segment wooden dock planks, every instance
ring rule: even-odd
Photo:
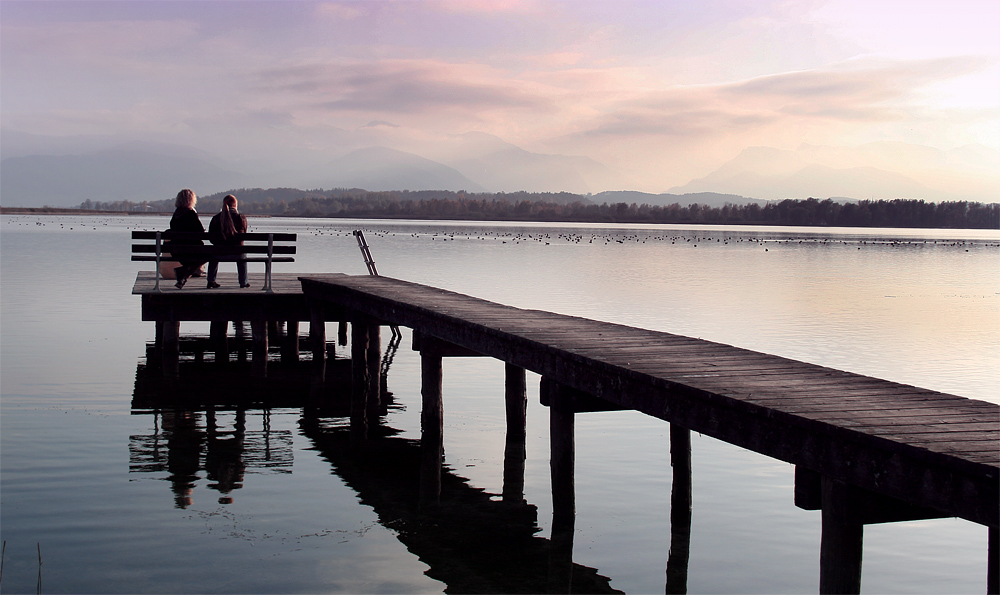
[[[383,277],[319,275],[300,277],[305,295],[390,324],[406,326],[456,345],[528,369],[567,386],[763,454],[799,465],[850,484],[996,528],[1000,498],[1000,406],[693,338],[535,310],[524,310],[440,289]]]

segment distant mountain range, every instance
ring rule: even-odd
[[[707,176],[670,189],[670,193],[714,192],[742,194],[762,199],[850,197],[856,199],[922,199],[935,202],[958,200],[985,202],[1000,202],[1000,150],[980,145],[971,145],[948,151],[901,143],[877,142],[854,148],[804,145],[793,152],[769,147],[751,147]]]
[[[293,170],[237,165],[191,147],[132,141],[101,136],[49,137],[5,130],[0,133],[0,205],[72,207],[87,201],[146,201],[170,199],[183,187],[191,187],[201,196],[239,188],[287,187],[321,189],[360,188],[371,191],[398,190],[441,190],[477,192],[567,192],[588,196],[592,202],[620,202],[659,205],[698,203],[714,206],[787,198],[918,198],[931,201],[964,200],[1000,203],[1000,151],[976,145],[950,151],[897,143],[874,143],[855,148],[803,146],[793,152],[760,146],[749,148],[710,174],[661,194],[616,190],[630,187],[627,179],[614,170],[586,157],[532,153],[486,133],[457,134],[444,146],[428,148],[428,157],[383,146],[363,147],[314,167]]]

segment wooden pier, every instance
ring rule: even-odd
[[[284,341],[282,353],[284,358],[297,359],[299,352],[299,322],[310,322],[310,350],[325,350],[325,332],[320,335],[326,321],[343,321],[342,309],[331,305],[325,308],[309,306],[296,274],[271,274],[269,291],[264,291],[265,275],[249,274],[250,288],[239,288],[235,273],[219,274],[220,289],[207,289],[204,278],[192,278],[183,289],[176,289],[173,284],[161,281],[157,289],[155,272],[140,271],[131,294],[141,296],[142,320],[156,322],[156,348],[160,353],[164,373],[168,376],[177,376],[181,322],[206,321],[211,322],[211,333],[218,357],[228,353],[227,341],[229,322],[250,322],[256,374],[266,374],[267,352],[270,345],[279,340]]]
[[[483,355],[507,362],[508,449],[523,433],[523,370],[542,375],[542,399],[551,406],[550,436],[555,524],[573,516],[573,412],[616,407],[634,409],[669,422],[683,431],[670,433],[683,459],[685,434],[692,430],[796,465],[795,503],[806,509],[822,509],[821,592],[859,592],[864,524],[953,516],[988,526],[989,557],[988,592],[998,592],[997,542],[1000,507],[1000,406],[697,339],[547,312],[519,309],[435,288],[383,277],[334,275],[302,277],[303,291],[316,307],[341,306],[365,342],[364,330],[383,324],[412,327],[422,359],[423,437],[430,442],[429,465],[439,465],[442,424],[441,357]],[[683,493],[673,501],[685,502]]]
[[[353,392],[351,434],[362,442],[368,425],[364,414],[379,403],[380,326],[398,325],[413,328],[414,346],[421,354],[422,387],[420,500],[431,505],[440,494],[443,432],[442,357],[485,356],[506,361],[507,446],[505,454],[503,500],[518,503],[523,497],[526,370],[542,375],[541,398],[550,408],[550,425],[554,544],[571,553],[574,513],[574,416],[576,412],[631,408],[671,423],[671,460],[674,468],[667,592],[684,592],[690,532],[690,430],[796,465],[795,504],[823,512],[820,551],[820,592],[860,592],[863,525],[952,515],[986,526],[989,557],[987,592],[997,593],[1000,513],[1000,406],[702,340],[536,310],[524,310],[436,288],[383,277],[336,275],[273,275],[273,294],[259,291],[252,276],[253,289],[201,290],[194,279],[182,290],[152,291],[152,273],[139,273],[133,293],[142,296],[143,320],[156,321],[168,375],[180,320],[251,320],[255,341],[267,346],[268,321],[295,321],[309,320],[314,361],[326,358],[324,321],[350,321]]]

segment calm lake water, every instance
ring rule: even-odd
[[[477,563],[464,550],[442,555],[403,516],[390,523],[393,490],[388,481],[411,454],[419,434],[419,365],[407,328],[386,380],[394,399],[383,424],[397,431],[383,463],[362,470],[341,447],[344,419],[308,417],[296,403],[303,390],[292,382],[274,392],[286,400],[267,410],[156,413],[134,400],[157,391],[145,377],[146,344],[153,340],[153,324],[140,321],[140,299],[129,294],[137,271],[146,265],[129,262],[130,229],[166,229],[165,217],[3,216],[0,220],[0,530],[6,543],[1,592],[63,592],[198,593],[439,592],[467,588]],[[1000,402],[1000,232],[719,227],[498,224],[287,219],[251,219],[255,231],[292,231],[299,234],[297,263],[276,266],[277,272],[366,272],[350,229],[364,229],[382,275],[424,283],[519,307],[549,310],[702,338],[991,402]],[[793,506],[793,466],[695,434],[693,438],[693,515],[688,589],[693,593],[798,593],[818,590],[820,515]],[[669,540],[670,463],[667,424],[631,411],[577,415],[577,513],[573,560],[627,593],[663,593]],[[866,526],[862,590],[881,593],[980,593],[986,590],[987,530],[956,518]],[[501,492],[504,442],[503,364],[493,359],[457,358],[444,363],[446,465],[470,494],[488,498]],[[524,553],[551,535],[547,410],[538,403],[538,377],[530,374],[525,498],[538,512],[521,527],[515,550]],[[515,574],[531,565],[513,551],[491,561],[492,572]],[[495,540],[482,526],[472,522],[455,545]],[[182,324],[182,333],[207,334],[207,325]],[[243,451],[232,453],[233,438],[239,438]]]

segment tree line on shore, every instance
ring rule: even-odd
[[[250,215],[347,218],[624,223],[725,224],[787,225],[812,226],[1000,229],[1000,204],[963,201],[933,203],[915,199],[869,200],[842,203],[827,199],[789,199],[763,204],[729,204],[719,207],[698,204],[665,206],[642,204],[613,203],[593,204],[584,196],[567,193],[472,193],[445,191],[406,191],[372,192],[356,189],[341,189],[330,191],[308,191],[286,188],[273,189],[245,189],[230,191],[239,197],[241,212]],[[86,210],[172,212],[173,200],[146,202],[116,201],[104,202],[87,200],[79,207]],[[218,204],[226,192],[201,198],[201,204]]]

